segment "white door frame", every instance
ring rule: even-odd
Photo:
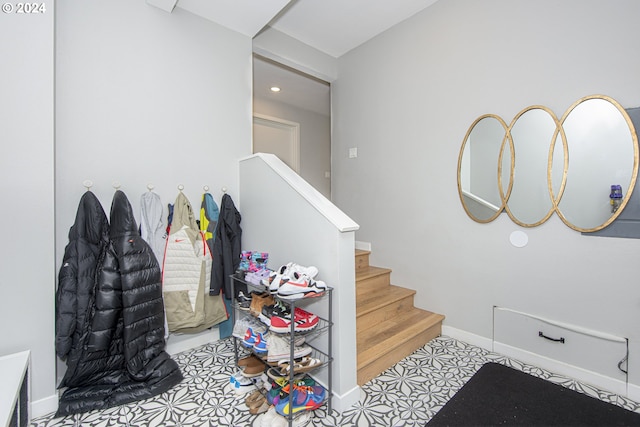
[[[289,135],[289,141],[290,153],[292,160],[292,168],[296,173],[300,174],[300,124],[282,119],[257,113],[253,113],[253,124],[257,123],[261,125],[277,129],[288,131]],[[252,138],[252,154],[254,151],[253,136]]]

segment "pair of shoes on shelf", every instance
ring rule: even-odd
[[[253,425],[257,427],[288,427],[289,425],[288,420],[282,416],[277,413],[274,407],[271,407],[267,412],[259,417]],[[307,412],[298,417],[294,418],[291,424],[295,427],[303,427],[308,425],[311,418],[311,413]]]
[[[237,297],[236,298],[237,304],[239,309],[245,311],[249,311],[252,300],[252,297],[251,292],[248,296],[241,290],[240,290]]]
[[[259,317],[261,313],[263,306],[273,305],[275,302],[274,298],[267,292],[261,293],[252,293],[252,300],[250,306],[250,311],[255,317]]]
[[[307,385],[303,383],[298,383],[294,382],[293,387],[289,389],[289,394],[285,397],[280,397],[277,403],[274,404],[276,412],[281,415],[286,416],[304,411],[308,411],[316,409],[323,404],[326,395],[326,391],[322,386],[316,385]]]
[[[313,279],[318,273],[318,269],[314,266],[305,267],[295,263],[289,262],[278,269],[270,273],[269,277],[262,281],[262,284],[269,288],[270,293],[275,294],[281,285],[293,277],[295,273],[302,274]]]
[[[252,348],[257,354],[262,355],[267,354],[268,348],[268,332],[263,332],[257,331],[250,327],[246,331],[242,341],[243,345],[248,348]]]
[[[267,380],[263,380],[264,387],[267,391],[266,396],[268,404],[275,405],[279,402],[281,398],[287,398],[290,390],[289,383],[289,376],[279,376],[271,372],[273,370],[269,369],[267,377]],[[316,386],[315,380],[311,377],[305,374],[294,376],[293,383],[302,386]]]
[[[238,395],[242,395],[257,389],[254,380],[251,379],[244,376],[242,371],[238,371],[230,376],[230,382],[229,387]]]
[[[265,370],[265,365],[264,361],[253,355],[249,355],[249,356],[239,359],[237,364],[239,368],[241,368],[243,375],[248,378],[252,378],[260,376]]]
[[[286,337],[271,333],[269,336],[268,341],[269,343],[267,351],[267,362],[277,362],[291,357],[291,345],[293,345],[293,356],[295,359],[304,357],[310,354],[312,350],[308,345],[299,344],[295,342],[291,343]]]
[[[302,273],[295,272],[286,282],[281,283],[277,290],[277,296],[282,299],[289,300],[295,300],[305,298],[318,297],[324,295],[328,288],[325,282],[315,280],[311,277]]]
[[[249,412],[254,415],[264,413],[268,410],[270,406],[267,402],[266,398],[260,390],[256,390],[251,393],[245,400],[245,405],[249,408]]]
[[[268,278],[272,271],[266,268],[253,272],[247,272],[244,278],[245,281],[254,285],[261,285],[263,280]]]
[[[265,324],[265,325],[270,326],[271,322],[271,318],[275,316],[282,316],[290,313],[290,309],[284,303],[279,300],[275,300],[274,304],[268,305],[264,305],[259,316],[259,320]]]
[[[307,332],[315,328],[319,322],[319,318],[318,316],[300,308],[296,307],[294,310],[293,323],[294,321],[294,332]],[[270,320],[270,330],[274,332],[283,333],[291,332],[291,311],[288,310],[272,316]]]
[[[319,359],[306,356],[302,357],[300,361],[294,361],[293,366],[293,370],[294,374],[306,373],[322,365],[322,361]],[[283,375],[287,377],[290,375],[291,367],[289,360],[283,360],[278,362],[279,372]]]
[[[245,317],[240,317],[235,321],[234,326],[232,333],[233,336],[242,340],[245,337],[247,329],[252,328],[254,331],[263,333],[267,331],[267,327],[256,319],[250,316],[243,316]]]

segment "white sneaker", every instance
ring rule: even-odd
[[[269,427],[289,427],[288,419],[278,414],[274,411],[275,415],[268,421],[272,424],[268,424]],[[295,427],[301,427],[306,426],[309,422],[311,418],[311,411],[305,411],[304,413],[295,417],[292,424]],[[262,426],[265,426],[264,420]]]
[[[291,262],[289,263],[270,273],[268,278],[262,280],[262,284],[269,288],[270,293],[275,294],[280,286],[282,284],[296,276],[296,272],[299,275],[304,275],[312,279],[318,274],[318,269],[314,266],[305,267],[301,265]]]
[[[234,390],[237,395],[243,395],[249,392],[251,392],[257,389],[255,383],[250,379],[241,375],[235,377],[236,381],[233,385]]]
[[[277,293],[278,297],[289,300],[294,300],[302,298],[315,297],[324,295],[327,289],[327,285],[322,281],[316,281],[309,277],[303,274],[296,274],[291,279],[279,286]]]
[[[314,266],[305,267],[298,264],[292,263],[291,262],[287,264],[287,271],[286,273],[290,276],[297,272],[305,275],[313,279],[318,273],[318,269]]]
[[[281,360],[289,360],[291,353],[290,340],[277,334],[270,334],[267,359],[268,362],[277,362]],[[312,350],[310,346],[304,345],[297,346],[294,341],[294,358],[299,358],[310,354]]]

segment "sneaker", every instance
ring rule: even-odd
[[[290,309],[279,300],[276,300],[274,304],[263,307],[259,316],[259,318],[265,325],[269,326],[271,323],[271,318],[274,316],[284,316],[288,314],[290,317]]]
[[[240,339],[243,339],[247,330],[250,326],[248,322],[248,319],[244,317],[240,317],[242,318],[239,318],[235,321],[234,326],[232,333],[233,336]]]
[[[253,328],[249,327],[247,329],[242,341],[242,343],[245,347],[252,348],[253,348],[258,339],[258,336],[256,332],[254,332]]]
[[[326,392],[324,388],[320,386],[311,386],[294,384],[292,398],[281,399],[275,404],[276,412],[281,415],[286,416],[290,414],[295,414],[299,412],[317,409],[323,403]]]
[[[247,329],[251,328],[257,332],[266,332],[267,330],[266,326],[260,322],[250,316],[239,316],[234,324],[234,328],[232,332],[233,336],[242,340],[246,336]]]
[[[262,284],[266,286],[271,294],[275,294],[280,284],[289,279],[287,275],[287,265],[283,265],[277,271],[272,271],[266,279],[263,279]]]
[[[243,376],[242,373],[242,371],[236,371],[235,373],[230,376],[230,385],[233,386],[239,382]]]
[[[261,282],[263,285],[267,286],[271,294],[277,293],[278,288],[296,274],[300,274],[305,275],[313,279],[318,273],[318,269],[313,266],[306,267],[290,262],[288,264],[281,266],[278,270],[271,272],[269,276]]]
[[[290,340],[282,336],[275,334],[270,334],[267,358],[267,362],[277,362],[284,359],[289,359],[291,352],[291,345]],[[300,358],[310,354],[312,350],[308,345],[303,345],[297,346],[294,341],[293,346],[293,358]]]
[[[319,322],[319,317],[316,315],[297,307],[294,309],[294,331],[301,332],[306,332],[315,328]],[[279,333],[286,333],[291,331],[291,312],[271,317],[270,330]]]
[[[244,280],[254,285],[261,285],[263,280],[268,278],[271,272],[271,270],[267,269],[262,269],[255,272],[250,272],[246,274]]]
[[[259,332],[260,333],[257,333],[254,340],[253,347],[254,351],[259,355],[263,355],[267,354],[268,348],[268,342],[267,333],[263,333]]]
[[[316,281],[307,276],[300,274],[296,274],[293,278],[282,284],[277,291],[278,296],[284,299],[288,299],[293,300],[302,298],[323,296],[328,287],[323,281]]]
[[[248,311],[250,307],[252,299],[252,295],[250,292],[249,296],[246,296],[242,290],[240,290],[236,299],[238,307],[238,309],[245,311]]]
[[[287,263],[287,272],[290,277],[295,273],[299,273],[307,276],[313,279],[318,273],[318,269],[314,266],[305,267],[298,264],[292,263]]]
[[[237,380],[235,384],[233,384],[233,389],[237,395],[243,395],[249,392],[255,391],[257,389],[255,384],[252,380],[241,375]]]

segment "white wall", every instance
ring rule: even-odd
[[[3,243],[0,248],[0,356],[26,350],[31,350],[31,399],[39,399],[54,392],[55,358],[54,352],[53,299],[55,286],[54,271],[54,174],[53,163],[54,141],[54,1],[44,0],[45,10],[37,14],[0,13],[0,123],[2,147],[0,158],[0,195],[2,202],[0,221],[3,225]]]
[[[236,199],[238,190],[238,159],[251,153],[251,39],[179,9],[170,14],[141,2],[117,1],[105,2],[59,2],[56,17],[56,45],[55,252],[52,243],[46,248],[53,265],[41,271],[28,270],[30,274],[47,274],[47,280],[29,280],[29,287],[46,281],[46,287],[36,295],[43,315],[22,314],[27,303],[13,304],[22,310],[1,323],[36,323],[44,335],[32,338],[47,350],[45,360],[34,360],[34,399],[48,400],[40,412],[54,410],[48,406],[56,403],[55,356],[53,350],[53,315],[55,280],[81,195],[85,191],[83,181],[89,179],[108,216],[114,190],[112,183],[118,181],[138,216],[141,195],[150,182],[165,204],[174,202],[180,183],[195,209],[199,209],[203,186],[207,185],[219,203],[222,186]],[[8,166],[6,182],[16,183],[16,177],[27,169],[39,191],[53,185],[53,143],[43,148],[21,146],[19,161]],[[20,222],[41,225],[53,220],[52,192],[49,211],[35,206],[26,211],[38,220],[21,217]],[[53,58],[47,63],[34,65],[24,77],[30,82],[53,73]],[[21,252],[30,254],[23,263],[32,268],[35,237],[42,241],[42,226]],[[33,204],[39,193],[21,189],[19,198]],[[31,119],[17,126],[25,130],[34,126]],[[32,287],[25,296],[30,301],[35,298]],[[13,97],[20,100],[20,92]]]
[[[261,98],[254,98],[253,109],[257,113],[290,121],[300,123],[300,175],[326,197],[331,199],[331,179],[325,177],[325,172],[331,172],[331,120],[329,116],[292,107],[286,104],[271,101]]]
[[[417,289],[416,305],[446,315],[445,324],[489,339],[492,334],[492,305],[499,305],[630,338],[629,381],[640,385],[640,331],[639,240],[585,237],[567,227],[555,216],[538,228],[523,229],[529,236],[529,245],[519,250],[509,244],[509,233],[519,228],[504,215],[490,224],[479,224],[468,218],[460,203],[456,186],[456,169],[459,150],[468,127],[480,115],[491,112],[510,119],[528,105],[543,104],[560,116],[574,101],[586,95],[600,93],[612,96],[626,108],[640,106],[640,56],[638,52],[640,2],[632,0],[607,1],[603,0],[529,1],[497,0],[448,0],[439,2],[339,59],[338,78],[332,85],[334,202],[361,226],[355,240],[373,242],[372,263],[393,268],[393,283]],[[348,159],[348,147],[358,147],[358,158]]]
[[[85,179],[94,181],[94,191],[108,211],[113,193],[112,182],[119,181],[137,213],[140,195],[150,182],[166,203],[173,202],[177,194],[177,186],[182,183],[191,202],[199,207],[203,186],[207,184],[218,203],[223,185],[233,197],[237,196],[237,159],[251,152],[251,39],[179,9],[170,14],[144,3],[120,1],[65,2],[60,5],[57,22],[57,93],[56,202],[58,249],[56,258],[60,259],[68,228],[72,223]]]

